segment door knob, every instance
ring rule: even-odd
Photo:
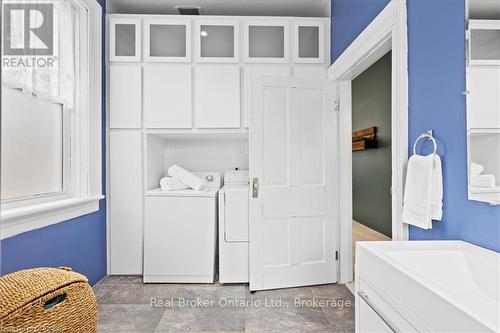
[[[257,178],[253,178],[252,181],[252,198],[256,198],[258,197],[259,183],[259,179]]]

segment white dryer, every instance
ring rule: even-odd
[[[143,282],[148,283],[214,283],[215,269],[217,221],[217,196],[221,183],[220,173],[210,172],[208,173],[195,173],[205,179],[202,188],[198,191],[192,189],[171,191],[154,190],[146,192],[145,205],[144,244],[144,261]]]
[[[224,172],[224,185],[219,192],[219,283],[241,283],[249,281],[249,241],[248,230],[249,226],[248,222],[249,216],[248,206],[249,198],[249,175],[248,170],[237,170]]]

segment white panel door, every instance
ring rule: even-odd
[[[469,86],[468,103],[468,129],[482,129],[500,128],[500,66],[469,66],[468,71],[468,82]]]
[[[191,115],[191,65],[150,65],[144,67],[144,108],[145,118],[144,120],[146,128],[192,128]]]
[[[109,85],[110,93],[110,128],[141,128],[142,90],[142,69],[140,65],[118,65],[114,64],[110,66],[110,81]]]
[[[317,78],[326,79],[328,76],[328,68],[323,66],[324,65],[306,65],[300,64],[298,65],[294,65],[293,68],[293,76],[297,77],[308,78]]]
[[[249,126],[250,104],[251,99],[252,77],[271,76],[290,76],[290,67],[287,65],[246,65],[243,70],[244,74],[243,82],[244,88],[243,92],[244,96],[243,121],[243,126],[248,129]]]
[[[240,70],[239,65],[201,65],[196,67],[195,72],[195,126],[198,128],[240,128]]]
[[[335,257],[335,228],[337,215],[335,211],[335,174],[334,156],[336,119],[333,109],[333,91],[328,80],[285,77],[263,77],[253,81],[250,134],[250,167],[251,187],[258,181],[259,187],[251,191],[250,208],[250,290],[258,290],[337,282],[337,273]]]
[[[137,130],[123,130],[115,131],[111,130],[110,135],[110,165],[109,169],[110,185],[109,203],[110,207],[110,274],[142,274],[142,262],[143,252],[142,244],[143,234],[142,211],[142,180],[141,132]]]

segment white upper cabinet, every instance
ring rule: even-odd
[[[500,20],[469,20],[469,61],[471,65],[500,65]]]
[[[160,19],[144,19],[145,38],[144,49],[145,61],[152,62],[191,62],[191,25],[190,21],[186,20]]]
[[[200,128],[240,128],[240,70],[239,65],[200,65],[195,68],[195,109],[195,127]]]
[[[109,20],[110,36],[110,46],[109,50],[110,54],[110,61],[137,62],[141,60],[140,50],[141,40],[141,23],[140,19],[132,18],[114,18]]]
[[[239,62],[239,22],[234,20],[204,20],[196,22],[195,34],[196,46],[196,62]]]
[[[295,63],[323,63],[325,59],[325,50],[324,48],[325,44],[324,40],[325,36],[324,29],[324,22],[316,20],[309,21],[304,21],[294,22],[293,27],[293,57]]]
[[[244,61],[255,63],[289,63],[289,25],[288,21],[269,20],[257,20],[255,21],[246,21],[244,24]]]
[[[468,68],[468,87],[469,93],[467,98],[468,116],[468,125],[469,129],[500,129],[500,66],[472,66]]]
[[[187,129],[192,127],[191,116],[192,85],[191,78],[191,66],[187,64],[151,64],[144,67],[144,122],[146,128],[182,128]]]
[[[110,102],[109,106],[110,110],[110,128],[141,128],[142,80],[142,68],[140,64],[112,64],[109,70],[109,94]]]

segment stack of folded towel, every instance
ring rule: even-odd
[[[491,188],[495,187],[496,181],[495,176],[491,174],[482,174],[485,168],[480,164],[476,164],[478,163],[471,162],[470,169],[470,186],[475,187],[482,187]]]
[[[407,173],[404,195],[403,210],[402,218],[404,223],[410,224],[425,229],[432,229],[432,220],[441,220],[442,216],[442,208],[443,186],[441,160],[438,154],[432,154],[425,156],[415,154],[409,158],[408,164]]]
[[[168,176],[161,179],[160,182],[160,186],[163,191],[169,191],[186,189],[191,188],[198,191],[202,187],[203,183],[202,179],[196,175],[176,165],[172,165],[168,170]]]

